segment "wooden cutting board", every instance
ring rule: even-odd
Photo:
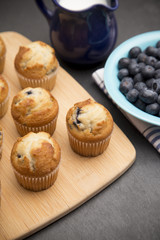
[[[79,156],[72,151],[69,144],[68,139],[65,122],[65,117],[68,110],[75,102],[81,101],[91,97],[64,69],[60,68],[57,79],[56,85],[52,92],[58,101],[60,108],[56,131],[53,136],[60,144],[62,152],[62,159],[59,174],[57,180],[53,186],[47,190],[39,192],[33,192],[23,189],[17,182],[13,173],[10,162],[10,154],[13,144],[19,135],[16,130],[10,112],[10,107],[13,96],[21,89],[14,69],[14,59],[20,45],[28,44],[30,40],[15,32],[4,32],[0,34],[3,38],[6,44],[7,50],[5,69],[3,74],[8,80],[10,87],[10,102],[7,114],[0,120],[4,133],[3,156],[0,164],[1,170],[1,182],[2,188],[1,192],[0,225],[0,239],[21,239],[28,236],[60,218],[79,206],[95,195],[123,174],[134,162],[136,154],[134,147],[128,139],[119,128],[115,124],[109,147],[102,155],[94,158],[87,158]]]

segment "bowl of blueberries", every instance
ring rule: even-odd
[[[104,70],[104,80],[105,86],[110,96],[117,105],[123,110],[133,116],[141,120],[155,125],[160,126],[160,31],[152,31],[135,36],[127,40],[118,46],[110,55],[106,62]]]

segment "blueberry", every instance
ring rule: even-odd
[[[157,100],[157,101],[160,105],[160,95],[159,93]]]
[[[157,100],[158,96],[159,95],[155,92],[149,89],[143,89],[143,90],[139,92],[139,100],[140,98],[143,102],[148,104],[153,103]]]
[[[78,106],[76,114],[76,118],[77,124],[81,123],[78,118],[79,114],[80,116],[81,110]]]
[[[133,84],[134,82],[132,77],[126,76],[128,77],[124,77],[121,81],[121,82],[125,82],[125,81],[129,82]]]
[[[141,47],[136,46],[132,48],[131,48],[128,55],[129,55],[130,58],[137,58],[138,55],[142,52],[140,48]]]
[[[146,63],[145,61],[146,65],[154,66],[152,67],[154,67],[157,61],[157,59],[155,57],[151,56],[150,56],[146,58]]]
[[[132,84],[133,79],[132,81],[128,80],[129,79],[131,78],[126,79],[128,78],[124,79],[121,81],[119,89],[120,89],[120,90],[124,95],[128,93],[128,91],[132,89],[133,87],[133,82]]]
[[[156,57],[157,55],[157,48],[156,48],[152,46],[148,46],[145,51],[145,53],[149,56],[151,56]]]
[[[141,69],[142,76],[146,79],[152,78],[154,76],[154,72],[155,70],[152,66],[148,65],[147,65]]]
[[[81,109],[78,107],[77,106],[76,115],[76,121],[73,122],[73,123],[77,128],[77,125],[81,123],[78,118],[79,114],[81,113]]]
[[[159,48],[160,48],[160,40],[156,43],[156,47]]]
[[[155,79],[152,84],[152,89],[156,92],[158,93],[156,94],[160,94],[160,77],[159,79]]]
[[[140,72],[142,68],[145,67],[146,64],[143,62],[139,62],[138,65],[139,63],[140,70]]]
[[[136,103],[135,101],[135,106],[140,109],[144,111],[145,111],[146,105],[144,102],[139,99],[137,99]]]
[[[138,90],[139,92],[142,91],[142,90],[147,88],[145,83],[143,82],[137,82],[134,86],[134,88]]]
[[[152,78],[150,79],[149,79],[145,82],[147,87],[151,89],[152,87],[153,81],[156,79]]]
[[[17,154],[17,157],[19,158],[23,157],[19,154]]]
[[[157,115],[160,109],[160,105],[157,103],[151,103],[153,104],[148,104],[146,107],[145,111],[150,114],[155,115]]]
[[[30,90],[26,92],[26,94],[31,95],[33,92]]]
[[[137,59],[135,58],[131,58],[130,60],[130,64],[133,63],[137,64],[135,63],[137,63]]]
[[[156,62],[154,67],[156,68],[154,69],[160,69],[160,61],[158,61]]]
[[[134,76],[133,81],[134,79],[134,84],[138,82],[142,82],[143,81],[143,77],[141,73],[138,73]]]
[[[121,79],[129,75],[128,69],[124,68],[122,69],[120,69],[118,73],[118,76],[119,80],[123,80]]]
[[[128,68],[130,75],[134,76],[134,74],[135,76],[138,72],[139,74],[140,68],[139,64],[135,63],[130,63],[128,67]]]
[[[144,53],[140,53],[137,58],[137,61],[138,63],[141,62],[145,63],[146,61],[147,55]]]
[[[126,77],[122,78],[121,82],[126,81],[131,82],[133,85],[133,78],[128,76],[129,77]]]
[[[129,90],[127,94],[126,95],[127,100],[133,103],[134,102],[137,100],[139,93],[137,89],[133,88],[134,89]]]
[[[159,77],[160,79],[160,69],[156,69],[158,70],[155,70],[154,74],[154,78],[158,79]]]
[[[130,64],[130,59],[128,58],[121,58],[118,63],[118,69],[127,68],[128,68],[129,62]]]

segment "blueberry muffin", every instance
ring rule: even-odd
[[[29,190],[35,191],[39,191],[44,190],[48,188],[53,185],[57,178],[59,167],[61,155],[61,150],[59,145],[56,140],[52,138],[47,132],[43,132],[35,133],[31,132],[26,135],[22,137],[17,139],[13,146],[11,153],[11,162],[17,181],[25,188]]]
[[[4,42],[1,36],[0,37],[0,74],[3,73],[5,61],[6,51],[6,47]]]
[[[0,118],[2,118],[5,114],[7,112],[9,100],[9,87],[7,82],[5,78],[1,75],[0,76]]]
[[[59,108],[57,100],[55,99],[51,93],[43,88],[31,88],[29,87],[24,89],[17,93],[17,95],[13,98],[11,106],[11,113],[17,129],[20,135],[22,136],[28,133],[29,132],[36,132],[43,131],[47,132],[52,135],[55,131],[58,114]]]
[[[36,41],[31,43],[26,46],[20,46],[19,50],[15,58],[15,68],[22,88],[31,87],[42,87],[50,91],[52,90],[55,84],[56,80],[57,72],[59,65],[58,61],[55,55],[55,50],[50,46],[43,42],[39,41]]]
[[[2,127],[0,125],[0,160],[2,156],[2,148],[3,140],[3,136]]]
[[[113,127],[113,119],[109,111],[102,105],[90,99],[84,100],[86,101],[76,103],[73,107],[68,110],[66,117],[66,122],[68,133],[69,141],[72,149],[77,153],[84,156],[96,156],[104,152],[108,145],[110,140]]]

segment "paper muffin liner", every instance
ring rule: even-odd
[[[84,142],[79,140],[72,136],[70,132],[68,130],[68,134],[70,145],[74,152],[78,153],[80,155],[88,157],[92,157],[97,156],[101,154],[105,151],[109,144],[111,136],[111,133],[109,136],[102,140],[95,142]]]
[[[22,136],[23,136],[30,132],[34,132],[37,133],[42,131],[45,132],[50,133],[48,134],[53,135],[54,132],[56,128],[57,119],[58,115],[57,115],[52,121],[47,124],[46,124],[42,126],[35,127],[31,127],[18,123],[15,119],[14,122],[15,123],[18,133]]]
[[[4,69],[5,59],[5,55],[7,54],[4,54],[4,55],[0,57],[0,74],[2,74]]]
[[[59,169],[59,165],[58,165],[55,170],[54,170],[50,173],[42,177],[33,177],[25,176],[21,174],[13,168],[15,176],[19,184],[23,186],[25,189],[33,191],[41,191],[47,189],[53,185],[57,178]]]
[[[9,92],[7,96],[5,99],[1,104],[0,102],[0,118],[2,118],[6,113],[8,108],[9,100]]]
[[[32,79],[25,77],[21,74],[16,71],[17,73],[18,78],[21,86],[22,88],[23,89],[29,87],[35,88],[37,87],[41,87],[46,89],[47,90],[51,91],[54,87],[56,82],[57,74],[59,67],[59,65],[56,70],[48,75],[47,75],[42,78],[36,79]]]

